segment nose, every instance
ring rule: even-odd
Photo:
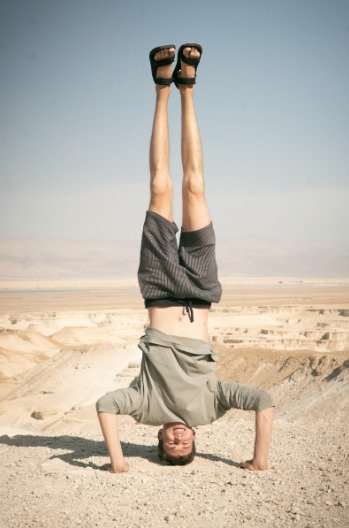
[[[174,437],[174,442],[176,445],[180,443],[180,438],[177,436]]]

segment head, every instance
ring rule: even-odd
[[[195,454],[195,431],[190,427],[180,422],[174,422],[163,425],[163,428],[158,431],[158,439],[159,441],[158,448],[159,459],[172,465],[185,465],[193,461]]]

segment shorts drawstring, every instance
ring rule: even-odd
[[[189,318],[190,322],[194,322],[194,313],[193,309],[192,302],[191,300],[185,300],[185,306],[183,309],[183,315],[187,314]]]

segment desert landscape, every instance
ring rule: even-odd
[[[134,280],[92,280],[2,281],[0,292],[0,384],[1,526],[54,528],[70,526],[132,528],[178,526],[218,527],[247,526],[322,528],[348,526],[348,481],[347,450],[349,338],[349,281],[345,279],[233,279],[223,280],[224,294],[221,304],[211,307],[210,334],[220,359],[216,376],[223,380],[234,380],[265,389],[273,395],[277,408],[269,469],[264,472],[247,472],[238,467],[238,462],[250,458],[253,448],[254,430],[253,413],[232,410],[212,425],[197,428],[197,456],[193,463],[182,468],[159,464],[156,452],[156,428],[137,424],[129,417],[121,417],[120,434],[131,471],[120,476],[99,470],[108,460],[95,409],[95,401],[107,391],[130,385],[138,374],[141,358],[137,343],[147,324],[147,317]]]

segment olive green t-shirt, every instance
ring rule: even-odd
[[[232,408],[258,411],[273,406],[272,398],[265,391],[251,388],[238,383],[218,381],[214,373],[217,357],[209,343],[195,339],[170,335],[150,328],[140,340],[139,346],[143,353],[140,374],[134,387],[109,392],[97,401],[96,408],[98,412],[130,415],[138,422],[151,425],[161,425],[172,422],[182,422],[192,427],[208,424],[216,420]]]

